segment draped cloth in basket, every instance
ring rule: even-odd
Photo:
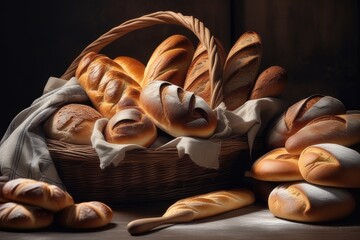
[[[42,129],[42,123],[54,112],[63,105],[69,103],[78,103],[87,102],[88,98],[85,92],[81,87],[75,77],[71,78],[69,81],[57,78],[50,77],[44,89],[44,94],[33,102],[30,106],[19,113],[11,122],[0,143],[0,153],[1,175],[7,175],[11,179],[21,177],[30,178],[47,182],[65,188],[57,172],[54,164],[51,158]],[[272,118],[283,111],[285,107],[283,101],[273,98],[262,98],[264,99],[252,100],[247,102],[236,110],[232,112],[226,110],[221,103],[215,110],[218,117],[218,126],[213,138],[226,138],[232,135],[247,135],[250,148],[256,136],[263,131],[265,127]],[[220,151],[220,145],[209,140],[204,140],[184,137],[174,139],[153,149],[177,148],[180,157],[186,154],[197,164],[204,167],[213,168],[218,168],[218,158]],[[142,147],[137,145],[122,145],[110,144],[105,141],[102,132],[103,127],[107,124],[107,119],[101,119],[96,122],[94,131],[92,135],[92,144],[100,158],[99,167],[105,168],[111,164],[118,165],[124,158],[127,151]]]

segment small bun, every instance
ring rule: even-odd
[[[299,169],[298,164],[299,155],[296,155],[288,153],[285,148],[277,148],[265,154],[255,161],[252,166],[251,171],[251,176],[256,179],[266,181],[278,181],[282,182],[287,181],[292,181],[303,180],[302,176]]]
[[[273,189],[268,198],[268,206],[270,211],[274,216],[288,220],[304,222],[319,222],[337,220],[345,217],[351,214],[356,209],[356,203],[354,198],[350,192],[347,189],[343,188],[328,187],[315,185],[305,182],[298,182],[300,183],[288,184],[282,184]]]
[[[53,213],[51,211],[41,208],[13,202],[7,202],[0,205],[0,229],[17,230],[31,230],[43,228],[48,226],[52,224],[54,217]]]
[[[113,216],[113,212],[111,208],[105,204],[101,202],[95,201],[88,202],[84,202],[76,204],[66,208],[60,212],[57,216],[58,223],[62,226],[67,228],[78,229],[90,229],[97,228],[105,226],[111,222]]]
[[[19,179],[14,179],[7,182],[4,184],[2,192],[4,198],[12,201],[26,204],[36,206],[50,210],[54,212],[58,212],[66,207],[73,205],[74,203],[73,199],[70,194],[61,189],[55,185],[52,185],[44,182],[38,181],[31,179],[21,178],[17,178]]]
[[[44,133],[47,138],[61,141],[74,144],[78,144],[91,145],[91,136],[96,121],[103,117],[96,109],[90,106],[82,104],[67,104],[62,107],[52,114],[44,124]]]
[[[306,181],[315,184],[327,186],[350,188],[360,188],[360,154],[354,150],[341,145],[328,143],[326,144],[321,144],[310,146],[303,150],[299,159],[299,168],[302,175]]]

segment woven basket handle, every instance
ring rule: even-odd
[[[145,15],[141,17],[127,21],[105,33],[85,48],[80,54],[71,64],[62,76],[62,78],[67,80],[74,76],[78,65],[83,56],[90,52],[94,52],[99,53],[105,46],[126,34],[132,31],[143,28],[159,24],[173,24],[185,27],[192,31],[197,37],[201,43],[207,50],[209,58],[209,71],[212,96],[211,101],[211,107],[214,108],[220,104],[223,98],[222,93],[222,83],[221,66],[214,38],[210,33],[209,29],[207,29],[201,21],[191,16],[185,16],[179,13],[175,13],[170,11],[160,11],[151,14]]]

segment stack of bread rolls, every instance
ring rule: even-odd
[[[21,178],[10,180],[3,175],[0,179],[0,229],[5,230],[34,230],[44,228],[56,223],[63,227],[77,229],[92,229],[102,227],[110,223],[113,213],[111,208],[104,203],[95,201],[89,202],[75,203],[71,195],[67,192],[54,185],[40,181],[31,179]]]
[[[355,189],[360,189],[360,153],[355,150],[360,144],[360,113],[355,111],[347,111],[344,105],[339,100],[332,97],[316,94],[301,100],[290,106],[270,127],[266,140],[268,151],[254,162],[249,173],[254,180],[254,190],[262,200],[266,201],[270,210],[275,216],[289,220],[307,222],[332,221],[348,216],[355,211],[356,205]]]

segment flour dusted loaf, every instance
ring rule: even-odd
[[[92,229],[101,227],[105,226],[111,222],[113,215],[113,211],[109,206],[104,203],[97,201],[90,201],[88,202],[82,202],[68,207],[59,212],[56,217],[59,224],[64,227],[74,229]]]
[[[176,34],[167,38],[159,44],[152,54],[147,63],[145,68],[144,75],[142,83],[142,87],[144,87],[152,81],[155,80],[167,81],[178,86],[183,87],[185,79],[187,72],[192,60],[194,52],[194,48],[193,43],[185,36]]]
[[[273,148],[284,147],[287,139],[298,131],[311,121],[319,117],[329,115],[343,114],[347,111],[343,103],[337,99],[330,96],[326,96],[319,94],[315,94],[301,100],[290,106],[270,127],[268,133],[266,137],[266,143],[270,149]]]
[[[295,154],[300,154],[302,150],[309,146],[322,143],[334,143],[348,147],[355,146],[360,144],[360,114],[352,113],[354,114],[345,114],[329,116],[325,116],[319,117],[313,120],[297,132],[288,138],[285,143],[285,147],[288,152]]]
[[[249,31],[242,34],[230,50],[226,59],[223,71],[223,90],[224,102],[228,110],[232,111],[244,104],[249,98],[259,72],[262,56],[262,43],[260,35],[253,31]]]
[[[217,124],[216,114],[204,100],[200,97],[191,92],[185,91],[180,87],[165,81],[160,81],[154,80],[144,87],[140,95],[140,100],[141,106],[158,127],[173,137],[186,136],[204,138],[208,138],[213,135]]]
[[[96,109],[90,106],[83,104],[78,104],[74,103],[72,104],[68,104],[63,106],[51,115],[45,122],[43,126],[45,136],[50,139],[53,139],[65,142],[74,144],[78,144],[91,145],[91,136],[96,121],[103,117]]]
[[[24,204],[20,204],[15,202],[8,202],[4,203],[0,203],[0,229],[11,230],[33,230],[47,227],[52,224],[54,219],[54,215],[52,211],[38,207]]]
[[[197,95],[201,97],[211,106],[211,97],[212,95],[210,77],[210,68],[209,55],[204,45],[199,43],[195,51],[191,64],[188,69],[184,84],[184,89],[187,91],[193,92]],[[225,61],[226,55],[224,48],[219,40],[216,39],[217,52],[219,56],[220,66],[223,66]]]
[[[3,198],[7,199],[10,201],[36,206],[56,212],[74,204],[74,200],[70,194],[55,185],[49,184],[44,182],[31,179],[23,178],[17,178],[9,181],[5,183],[2,190]]]
[[[338,144],[325,143],[309,146],[303,150],[299,158],[299,168],[302,175],[306,181],[314,184],[328,186],[351,188],[360,188],[360,153],[352,149]]]
[[[273,189],[268,198],[268,206],[271,213],[277,217],[289,220],[303,222],[320,222],[336,220],[343,218],[351,214],[355,210],[356,204],[354,197],[347,189],[343,188],[330,187],[314,185],[306,182],[299,182],[297,183],[282,184]]]
[[[88,52],[80,61],[75,75],[78,79],[79,83],[85,91],[94,106],[104,117],[109,119],[117,112],[122,109],[130,107],[138,106],[138,100],[141,89],[140,84],[132,78],[133,74],[127,73],[118,63],[106,56],[101,54],[97,54],[93,52]]]
[[[301,174],[299,169],[298,164],[299,155],[290,154],[285,148],[278,148],[270,151],[266,153],[255,161],[252,166],[251,171],[251,176],[256,179],[266,181],[272,181],[281,182],[292,181],[303,180],[303,176]]]

